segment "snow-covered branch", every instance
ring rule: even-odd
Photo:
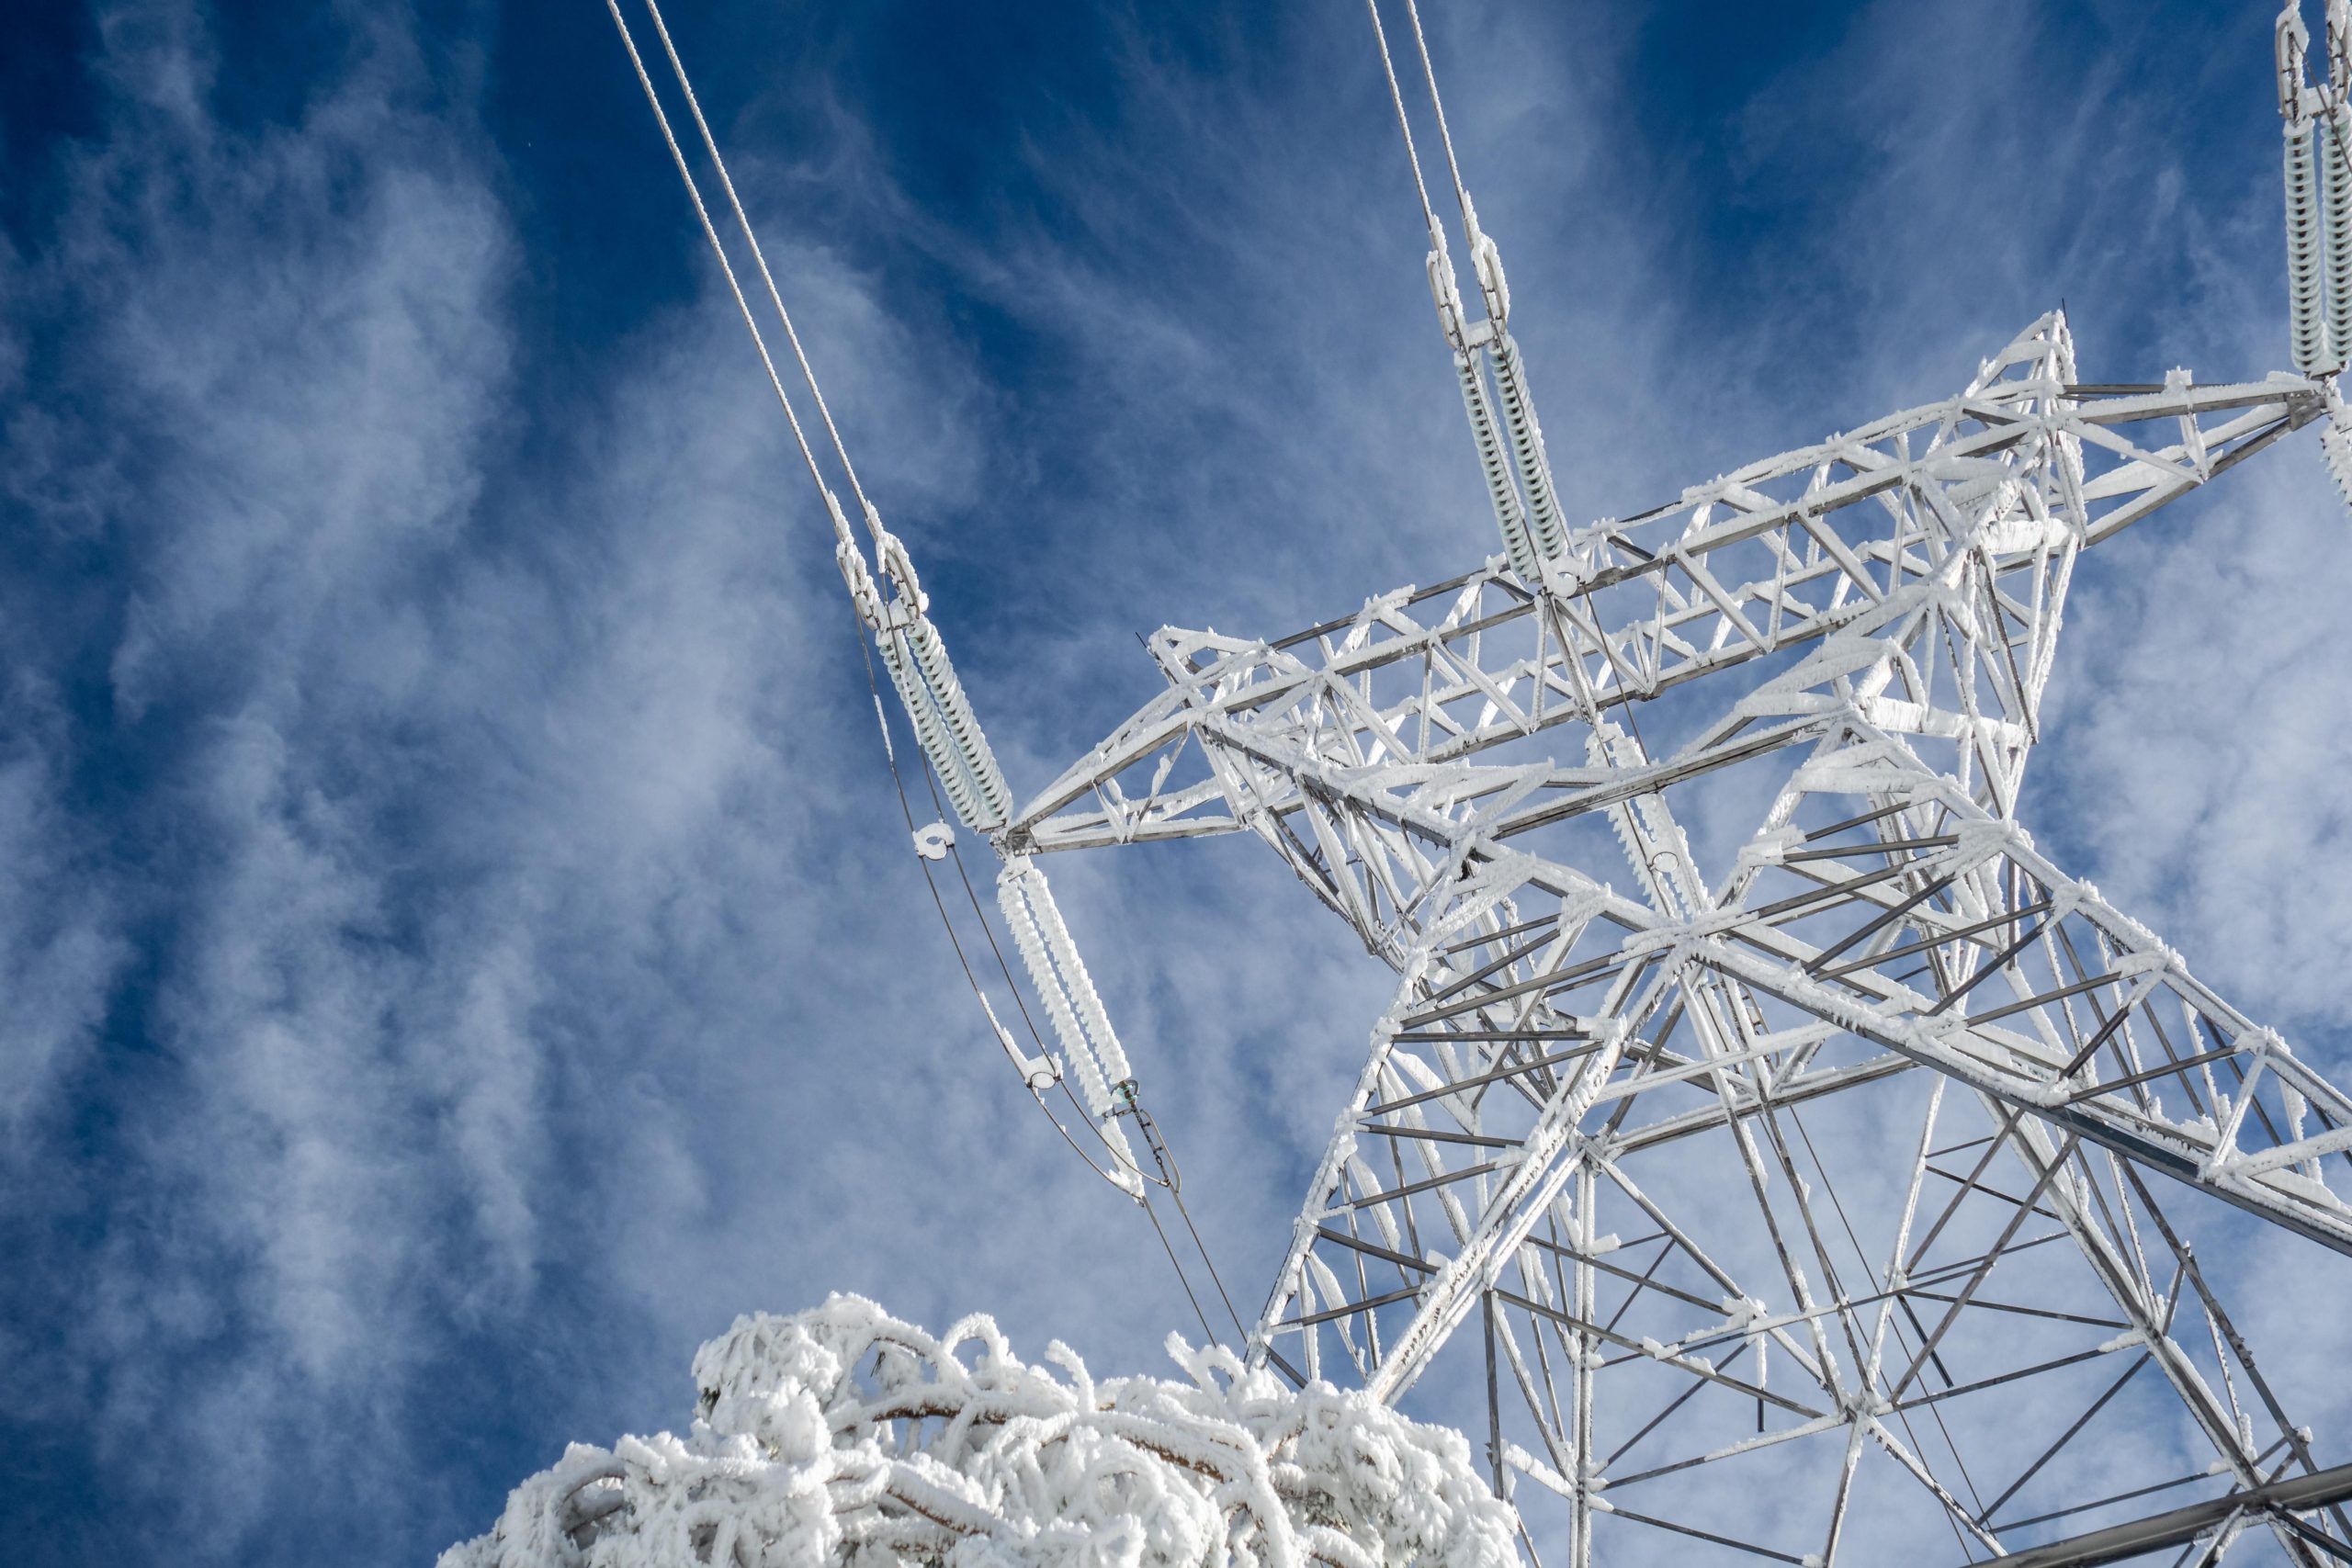
[[[1480,1481],[1460,1433],[1408,1420],[1363,1395],[1317,1384],[1299,1393],[1222,1350],[1168,1341],[1186,1381],[1133,1377],[1097,1382],[1068,1347],[1049,1345],[1044,1367],[1022,1362],[989,1317],[971,1315],[938,1338],[858,1297],[836,1294],[820,1308],[790,1316],[746,1315],[695,1358],[699,1409],[686,1436],[625,1437],[610,1450],[573,1444],[557,1464],[516,1487],[492,1532],[448,1551],[439,1568],[649,1568],[937,1564],[971,1568],[1024,1565],[1282,1568],[1512,1563],[1514,1515]]]

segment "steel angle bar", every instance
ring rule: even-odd
[[[2132,1522],[2113,1526],[1975,1564],[1973,1568],[2082,1568],[2119,1562],[2192,1541],[2238,1512],[2297,1515],[2352,1497],[2352,1463],[2244,1489]],[[2347,1543],[2330,1540],[2331,1549],[2343,1556]]]
[[[1767,1560],[1802,1565],[1815,1562],[1815,1558],[1790,1554],[1736,1539],[1714,1533],[1691,1526],[1638,1513],[1611,1504],[1606,1510],[1610,1516],[1736,1550],[1748,1555]]]
[[[1499,1288],[1489,1292],[1497,1299],[1533,1315],[1552,1321],[1700,1379],[1724,1386],[1748,1399],[1758,1399],[1807,1419],[1817,1419],[1824,1414],[1762,1387],[1724,1374],[1719,1368],[1671,1354],[1653,1356],[1638,1337],[1626,1336],[1600,1324]]]

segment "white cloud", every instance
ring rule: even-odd
[[[53,1153],[110,1003],[156,1055],[108,1113],[106,1239],[68,1247],[91,1311],[14,1289],[62,1337],[46,1398],[92,1398],[109,1453],[170,1441],[221,1457],[203,1508],[142,1493],[198,1553],[235,1556],[321,1476],[423,1491],[414,1544],[451,1540],[566,1436],[658,1424],[690,1347],[746,1307],[789,1310],[854,1288],[929,1318],[984,1303],[1025,1342],[1060,1334],[1103,1367],[1140,1365],[1183,1309],[1152,1239],[1042,1125],[986,1042],[901,837],[821,525],[715,280],[556,379],[526,335],[524,249],[492,147],[467,112],[420,108],[424,59],[395,20],[341,18],[359,41],[292,122],[264,131],[224,124],[211,49],[191,11],[111,12],[101,73],[117,88],[107,137],[72,157],[60,243],[0,273],[10,301],[72,330],[0,352],[9,488],[48,552],[6,581],[12,750],[1,755],[2,1115]],[[1035,785],[1155,689],[1130,633],[1163,621],[1275,634],[1494,548],[1419,269],[1419,220],[1358,17],[1289,23],[1246,80],[1186,62],[1140,24],[1105,64],[1110,118],[1032,140],[1042,218],[976,232],[910,207],[850,102],[815,150],[747,144],[737,164],[870,490],[923,561],[942,621],[1017,784]],[[1628,511],[1756,454],[1946,389],[2063,290],[2092,368],[2259,372],[2277,355],[2267,208],[2199,209],[2195,169],[2125,65],[2077,77],[2023,20],[1952,51],[1882,6],[1825,61],[1760,86],[1739,116],[1752,200],[1834,142],[1853,148],[1854,180],[1807,198],[1819,238],[1741,256],[1766,319],[1742,322],[1708,297],[1710,219],[1623,129],[1639,33],[1452,10],[1435,40],[1467,170],[1510,266],[1545,423],[1580,511]],[[2327,655],[2342,524],[2307,448],[2230,478],[2230,500],[2152,522],[2088,566],[2030,815],[2256,1015],[2337,1022],[2328,960],[2344,933],[2340,673]],[[1247,1314],[1391,980],[1253,844],[1238,840],[1049,864]],[[699,243],[673,188],[625,185],[610,195],[682,247]],[[77,586],[74,549],[96,550],[119,588]],[[37,1191],[0,1201],[18,1225],[62,1200]],[[811,181],[834,193],[830,231],[803,218]]]

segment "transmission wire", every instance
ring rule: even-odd
[[[1407,0],[1407,5],[1446,157],[1466,231],[1471,220],[1471,207],[1452,141],[1430,53],[1418,12],[1417,0]]]
[[[1380,17],[1376,0],[1366,0],[1367,9],[1378,45],[1396,116],[1426,224],[1433,243],[1442,243],[1441,232],[1428,192],[1385,32]]]
[[[707,150],[776,311],[855,497],[871,527],[879,529],[847,451],[760,246],[655,0],[644,0]]]
[[[813,480],[823,490],[823,479],[797,417],[706,206],[622,14],[617,0],[606,0],[609,10],[700,222],[753,342]]]
[[[644,1],[698,130],[851,488],[871,531],[880,538],[879,520],[865,494],[715,140],[655,0]],[[831,498],[808,438],[616,0],[607,0],[607,7],[692,204],[793,434],[797,446],[831,513]],[[949,848],[972,908],[1032,1040],[1041,1052],[1048,1051],[951,840]],[[911,807],[892,743],[870,651],[861,627],[856,637],[894,786],[910,837],[914,830]],[[1214,1263],[1171,1179],[1156,1180],[1129,1159],[1120,1159],[1105,1142],[1115,1164],[1170,1192],[1237,1328],[1247,1337]],[[927,860],[920,867],[967,983],[987,1013],[986,998]],[[1213,1343],[1216,1337],[1148,1198],[1138,1198],[1204,1331]],[[1118,1182],[1080,1145],[1033,1088],[1031,1097],[1080,1158],[1108,1181]],[[946,816],[927,765],[922,776],[943,822]],[[1055,1077],[1076,1112],[1086,1115],[1059,1071]]]

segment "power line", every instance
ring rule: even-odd
[[[793,355],[887,571],[891,575],[900,594],[898,604],[912,604],[912,616],[920,623],[922,613],[921,594],[900,547],[888,535],[863,487],[756,234],[656,1],[645,0],[646,7],[733,216],[792,350]],[[831,492],[743,289],[617,1],[607,0],[607,6],[704,233],[718,262],[789,425],[807,469],[834,525],[841,549],[844,574],[851,577],[853,609],[881,636],[904,637],[904,629],[894,623],[876,624],[867,605],[859,597],[857,579],[865,570],[863,559]],[[1107,1121],[1095,1124],[1095,1132],[1120,1175],[1105,1168],[1088,1154],[1046,1102],[1036,1083],[1025,1085],[1038,1108],[1079,1156],[1098,1174],[1130,1195],[1146,1213],[1195,1313],[1212,1341],[1216,1340],[1186,1273],[1148,1201],[1147,1187],[1156,1185],[1169,1191],[1218,1292],[1239,1329],[1240,1323],[1207,1249],[1178,1192],[1170,1158],[1162,1160],[1162,1177],[1156,1179],[1137,1166]],[[1050,1053],[974,889],[961,856],[949,835],[946,847],[978,922],[1034,1045],[1051,1062]],[[929,857],[919,852],[917,857],[932,902],[971,992],[983,1011],[989,1032],[1010,1046],[1010,1037],[1002,1034],[929,863]],[[881,734],[886,761],[910,839],[918,836],[911,804],[889,734],[888,719],[881,701],[871,649],[862,636],[858,639],[863,665]],[[921,670],[921,682],[933,701],[962,700],[951,670],[935,671],[924,659],[924,650],[919,647],[911,651],[911,662]],[[942,823],[949,814],[940,796],[932,744],[922,746],[927,760],[922,777]],[[1123,1078],[1120,1087],[1126,1107],[1150,1126],[1156,1158],[1164,1156],[1164,1142],[1134,1097],[1132,1078]],[[1051,1075],[1079,1116],[1087,1116],[1057,1066]],[[979,753],[985,754],[985,740],[978,740],[977,719],[968,723]],[[953,713],[944,713],[949,730],[960,732]],[[1086,1041],[1069,1042],[1072,1050],[1083,1051],[1091,1048]],[[933,649],[934,658],[944,662],[944,652]],[[985,791],[974,798],[985,807]],[[923,739],[922,723],[917,722],[918,739]],[[900,696],[910,695],[902,683]]]

